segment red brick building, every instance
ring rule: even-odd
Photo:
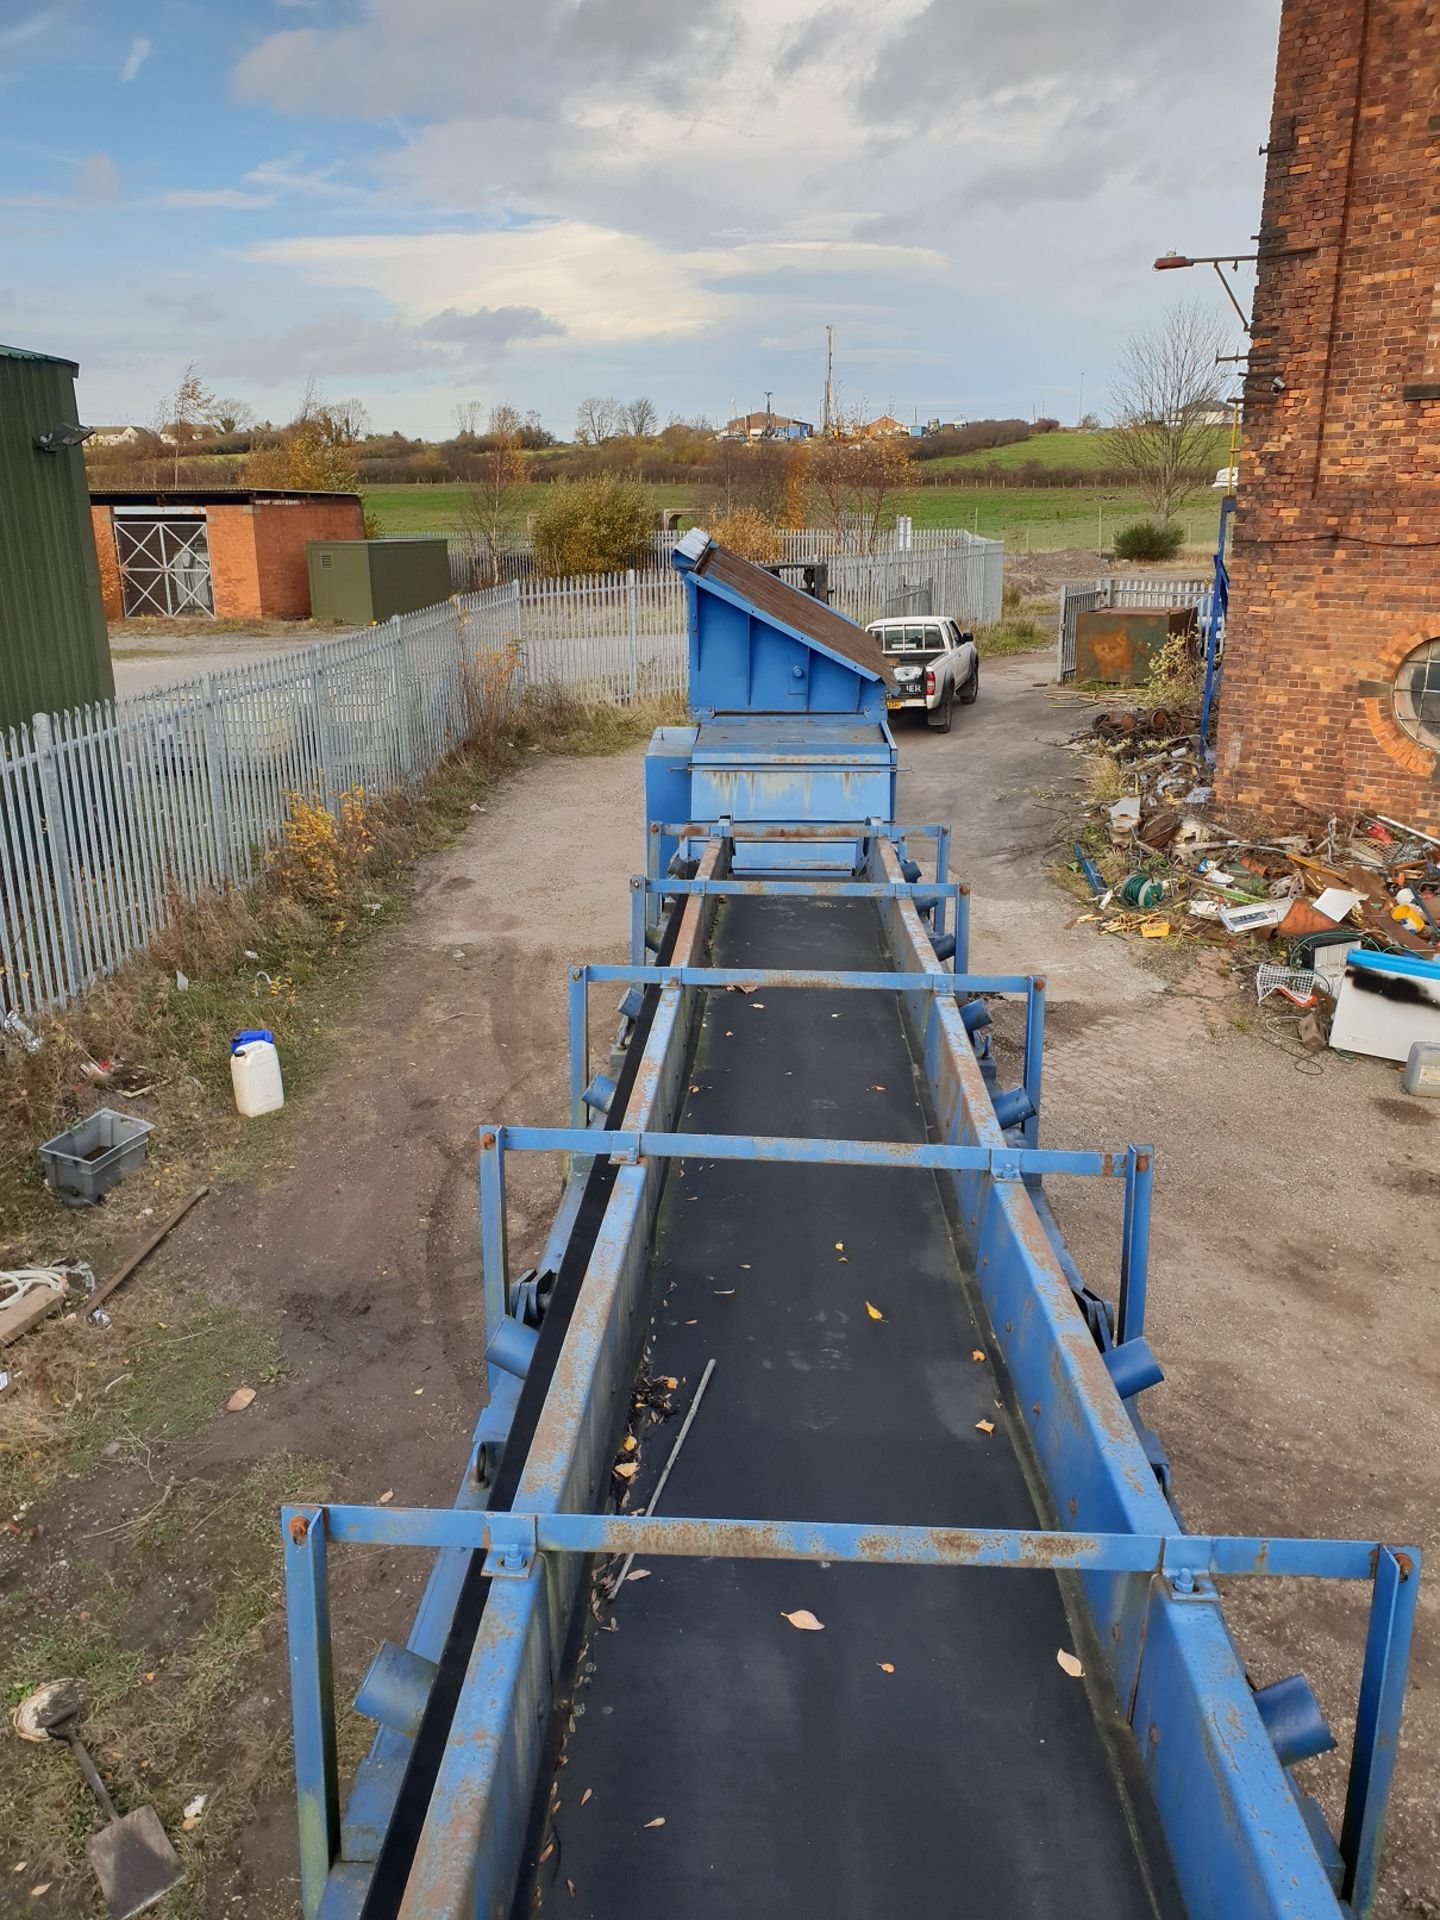
[[[1219,798],[1282,818],[1373,809],[1440,833],[1440,151],[1440,12],[1430,0],[1284,0],[1267,168],[1217,748]]]
[[[93,492],[92,514],[106,616],[112,619],[141,615],[212,614],[217,618],[304,618],[311,609],[305,544],[310,541],[364,538],[363,511],[358,494],[269,490],[243,491]]]

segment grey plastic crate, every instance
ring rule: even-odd
[[[144,1161],[151,1124],[116,1110],[103,1109],[42,1145],[40,1155],[46,1183],[61,1202],[74,1206],[94,1204],[112,1187]]]

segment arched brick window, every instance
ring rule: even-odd
[[[1393,708],[1398,723],[1410,737],[1429,749],[1440,752],[1440,636],[1427,639],[1406,656],[1397,669],[1393,685]]]

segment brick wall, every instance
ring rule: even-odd
[[[1440,13],[1429,0],[1284,0],[1260,242],[1262,257],[1255,304],[1217,756],[1219,797],[1290,822],[1318,812],[1374,809],[1440,832],[1440,754],[1409,737],[1394,716],[1391,689],[1396,668],[1411,650],[1440,630],[1440,120]]]
[[[333,495],[296,499],[238,499],[232,504],[209,504],[205,510],[215,614],[220,618],[305,618],[310,612],[306,543],[311,540],[363,539],[363,511],[357,495]],[[114,535],[114,515],[110,505],[92,503],[92,515],[106,618],[122,618],[121,584]]]
[[[256,519],[254,509],[245,501],[230,505],[208,505],[205,515],[210,558],[214,612],[218,618],[259,618],[263,612],[256,552]]]
[[[123,617],[123,605],[117,552],[115,543],[113,510],[108,506],[92,504],[91,512],[104,613],[107,620],[117,620]]]
[[[306,547],[307,541],[363,539],[363,513],[358,497],[340,495],[299,501],[259,501],[255,507],[255,549],[258,567],[260,610],[269,617],[305,617],[311,612]]]

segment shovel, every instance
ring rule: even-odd
[[[92,1759],[77,1733],[84,1703],[74,1683],[59,1682],[42,1689],[15,1711],[15,1727],[24,1739],[49,1738],[67,1743],[108,1824],[88,1841],[87,1855],[113,1920],[129,1920],[159,1900],[181,1879],[181,1865],[152,1806],[143,1806],[120,1817]]]

